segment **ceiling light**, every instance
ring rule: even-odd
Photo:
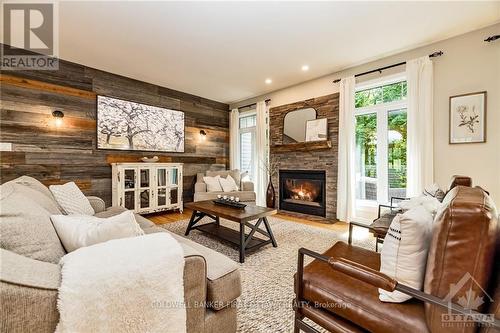
[[[268,77],[265,81],[266,84],[271,84],[272,82],[273,81],[269,78]]]
[[[301,67],[302,71],[308,71],[309,70],[309,66],[308,65],[304,65]]]

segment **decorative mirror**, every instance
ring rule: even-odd
[[[316,110],[312,108],[305,108],[288,112],[285,116],[284,120],[283,133],[283,144],[289,143],[304,142],[306,141],[306,127],[308,121],[316,119]]]

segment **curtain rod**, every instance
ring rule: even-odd
[[[384,69],[385,70],[395,67],[401,66],[406,64],[406,60],[405,62],[402,62],[387,66],[379,68],[365,72],[361,73],[355,75],[355,77],[358,77],[377,72],[381,73]],[[443,51],[438,51],[429,55],[430,58],[437,57],[438,57],[444,54]],[[341,79],[337,79],[333,80],[333,83],[337,83],[341,81]]]
[[[256,106],[257,103],[254,103],[250,104],[238,107],[237,109],[241,109],[251,107]],[[272,100],[270,99],[266,99],[265,102],[266,103],[270,102]]]

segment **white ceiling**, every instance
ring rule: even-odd
[[[443,39],[495,23],[500,20],[500,2],[241,2],[61,2],[59,8],[60,55],[63,59],[219,101],[229,103],[252,97],[318,77],[364,62]],[[303,64],[309,64],[309,72],[300,71]],[[272,78],[273,84],[267,85],[263,82],[267,78]]]

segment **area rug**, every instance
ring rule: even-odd
[[[293,283],[293,276],[296,271],[298,249],[302,247],[319,252],[323,252],[339,240],[347,241],[347,232],[340,232],[304,224],[288,221],[280,218],[270,217],[269,221],[278,244],[277,249],[269,245],[247,255],[244,264],[240,264],[243,290],[238,302],[238,332],[270,333],[277,332],[293,332],[294,313],[292,309],[292,302],[294,298]],[[198,231],[194,229],[187,238],[223,254],[238,262],[238,251],[233,247]],[[362,230],[355,233],[353,244],[371,249],[375,247],[374,238]],[[188,220],[164,224],[160,226],[177,234],[184,235]],[[240,228],[237,223],[221,219],[222,225],[235,229]],[[210,220],[206,218],[206,223]]]

